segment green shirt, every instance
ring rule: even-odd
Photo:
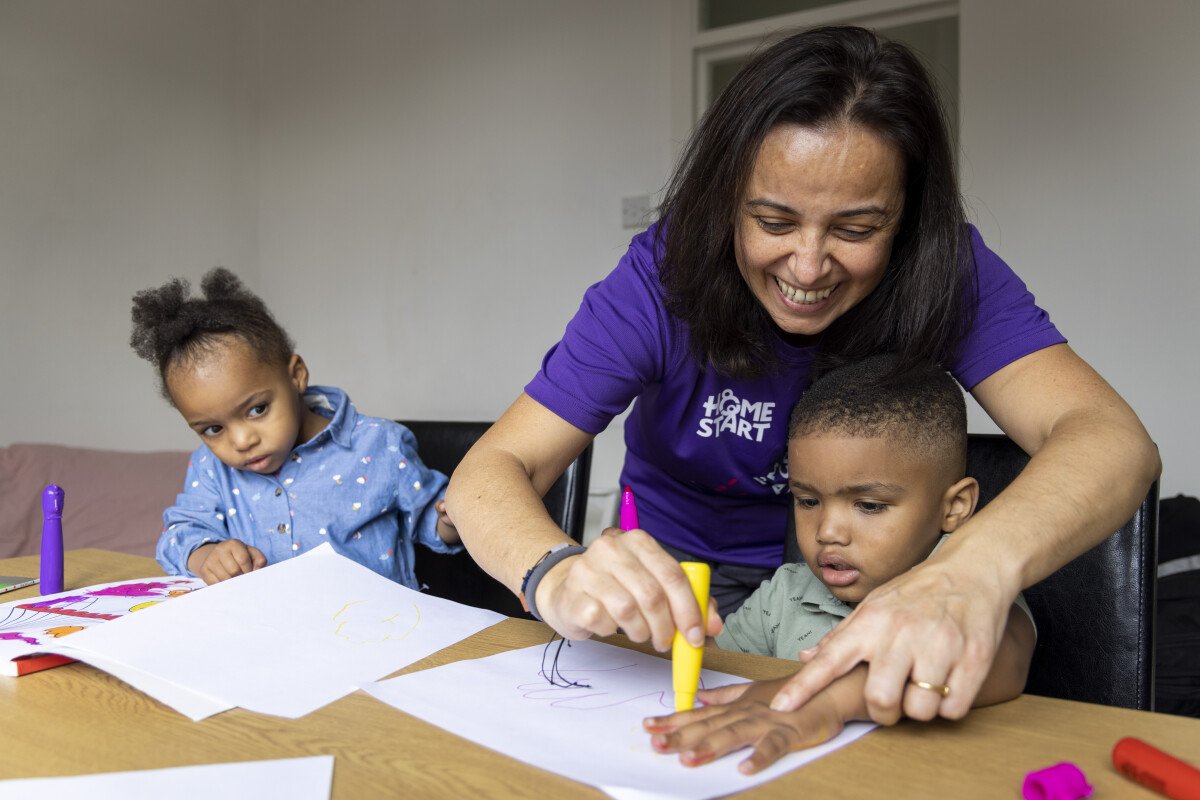
[[[724,628],[714,641],[723,649],[795,659],[799,651],[813,646],[853,610],[850,606],[836,598],[804,563],[790,563],[782,566],[747,599],[740,609],[724,619]]]
[[[783,565],[748,598],[740,609],[725,618],[723,631],[715,637],[716,644],[723,649],[797,660],[799,651],[813,646],[852,612],[852,607],[835,597],[805,563],[790,563]],[[1018,594],[1016,603],[1032,621],[1032,615],[1022,595]],[[934,553],[946,540],[949,534],[943,534],[934,548]]]

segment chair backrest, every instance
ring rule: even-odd
[[[1158,486],[1156,482],[1132,518],[1111,536],[1023,593],[1038,627],[1038,639],[1025,691],[1031,694],[1145,710],[1153,708],[1154,613],[1157,540]],[[968,473],[981,483],[980,508],[1002,491],[1028,463],[1029,456],[1004,435],[970,434],[968,450]]]
[[[1156,482],[1132,518],[1110,537],[1023,593],[1038,628],[1038,638],[1025,690],[1028,694],[1146,710],[1153,705],[1154,606],[1157,529],[1158,487]],[[967,474],[980,481],[980,509],[1011,483],[1029,461],[1029,456],[1005,435],[969,434]],[[802,561],[795,539],[794,525],[789,516],[789,530],[785,550],[785,561]]]
[[[481,569],[465,551],[454,555],[438,554],[418,545],[414,568],[418,580],[431,594],[478,607],[486,608],[511,616],[530,618],[512,592]],[[420,458],[428,467],[450,475],[470,448],[493,423],[486,422],[398,420],[415,434]],[[551,517],[570,537],[582,542],[584,530],[592,449],[590,444],[542,498]]]

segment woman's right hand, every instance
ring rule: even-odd
[[[677,561],[667,553],[643,530],[622,531],[615,528],[607,530],[591,544],[583,554],[567,559],[546,574],[537,588],[536,606],[542,619],[567,639],[577,639],[611,635],[619,629],[634,642],[650,641],[655,649],[662,652],[670,648],[676,630],[680,630],[691,645],[704,646],[706,634],[714,635],[721,629],[721,621],[713,603],[702,616],[689,582]]]

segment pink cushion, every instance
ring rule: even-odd
[[[93,547],[152,557],[162,528],[162,513],[182,489],[189,453],[181,451],[141,453],[78,448],[43,444],[14,444],[0,449],[0,557],[31,555],[39,552],[42,521],[41,494],[47,483],[57,483],[65,492],[63,523],[65,549]]]

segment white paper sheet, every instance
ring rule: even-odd
[[[676,756],[653,752],[641,719],[674,711],[670,660],[600,643],[582,640],[562,649],[557,663],[562,677],[588,687],[552,687],[542,674],[544,646],[535,646],[481,659],[462,661],[362,687],[383,702],[463,737],[527,763],[594,786],[621,800],[674,797],[701,800],[751,788],[856,740],[875,726],[867,723],[852,723],[832,741],[804,752],[791,754],[756,776],[745,776],[735,769],[747,753],[735,754],[701,767],[683,767]],[[746,679],[704,669],[701,685],[710,688]],[[544,662],[549,669],[557,642]]]
[[[35,798],[39,800],[125,800],[154,797],[175,798],[190,797],[229,800],[258,800],[275,797],[291,800],[328,800],[331,791],[334,761],[332,754],[301,758],[191,766],[161,769],[60,777],[0,780],[0,798]]]
[[[409,590],[340,555],[326,544],[304,555],[206,588],[161,606],[154,614],[134,615],[74,634],[56,649],[115,672],[127,667],[131,684],[195,719],[197,698],[284,717],[298,718],[355,690],[359,685],[379,678],[505,619],[500,615]],[[163,690],[163,682],[182,688],[189,702],[182,704],[177,693]],[[151,678],[139,683],[138,674]]]
[[[57,650],[90,665],[113,676],[195,721],[199,721],[218,713],[235,708],[232,703],[200,693],[174,683],[169,680],[108,659],[93,653],[87,653],[61,648]]]

